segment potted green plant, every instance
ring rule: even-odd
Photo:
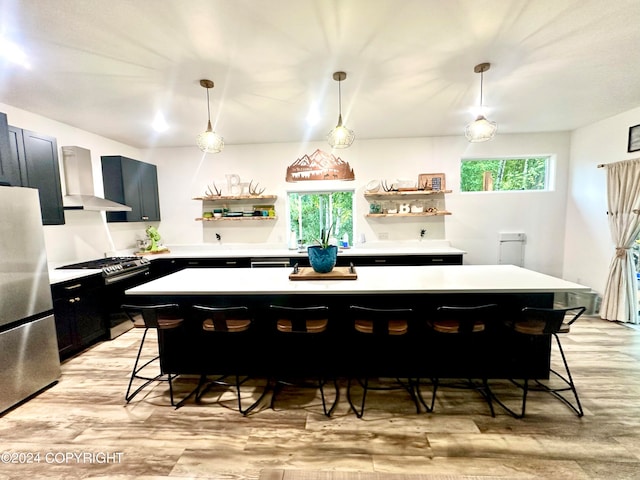
[[[310,264],[314,271],[318,273],[328,273],[332,271],[336,263],[338,249],[336,245],[331,245],[329,242],[333,225],[332,225],[327,229],[322,229],[320,237],[317,241],[319,244],[309,246],[307,250]]]

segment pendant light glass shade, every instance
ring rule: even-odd
[[[497,126],[496,122],[487,120],[483,115],[479,115],[475,121],[467,125],[465,129],[465,135],[469,142],[482,142],[487,141],[493,138],[497,130]]]
[[[465,129],[465,136],[469,142],[476,143],[491,140],[495,135],[497,130],[497,126],[496,122],[487,120],[484,115],[480,114],[476,119],[476,120],[468,124]],[[480,107],[482,110],[483,104],[483,73],[490,68],[490,63],[482,63],[474,67],[474,73],[481,73],[480,96]]]
[[[332,75],[334,80],[338,81],[339,91],[339,113],[338,122],[335,128],[331,130],[327,136],[327,141],[332,148],[347,148],[352,144],[355,138],[354,132],[343,125],[341,111],[341,93],[340,82],[346,78],[346,72],[336,72]]]
[[[206,153],[218,153],[222,151],[224,147],[224,139],[213,131],[210,116],[209,88],[213,88],[214,84],[213,81],[204,79],[200,81],[200,85],[206,89],[207,93],[207,98],[208,120],[207,127],[205,131],[197,136],[197,144],[200,150]]]

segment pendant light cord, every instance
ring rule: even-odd
[[[208,116],[208,120],[210,123],[210,107],[209,92],[209,88],[206,88],[207,98]]]

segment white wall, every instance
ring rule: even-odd
[[[377,241],[380,234],[388,234],[389,242],[418,240],[420,229],[427,227],[427,238],[451,240],[452,245],[469,251],[464,262],[472,264],[490,264],[498,262],[498,232],[523,232],[527,234],[525,267],[558,276],[562,276],[562,267],[567,176],[569,160],[569,132],[544,134],[500,135],[490,142],[470,145],[463,137],[446,137],[379,140],[357,140],[351,148],[335,152],[354,169],[356,180],[352,182],[301,182],[293,184],[285,182],[286,167],[305,153],[310,154],[317,148],[328,151],[324,143],[226,146],[221,154],[203,156],[195,147],[151,150],[145,152],[144,160],[158,165],[162,218],[159,229],[167,244],[215,242],[215,233],[221,234],[223,245],[239,242],[279,243],[284,246],[287,240],[286,208],[285,197],[288,190],[339,186],[356,192],[356,238],[363,232],[368,241]],[[459,163],[461,157],[503,156],[525,154],[554,154],[556,174],[555,190],[548,192],[459,193]],[[453,215],[442,217],[369,219],[364,217],[369,205],[363,197],[364,187],[371,179],[417,179],[419,173],[445,172],[447,185],[454,193],[445,196],[444,204]],[[264,193],[279,195],[276,207],[279,218],[276,222],[194,222],[202,213],[202,204],[191,198],[203,195],[209,183],[224,184],[226,174],[238,174],[243,181],[255,180],[268,189]]]
[[[571,152],[569,194],[567,205],[564,268],[564,278],[588,285],[601,294],[604,292],[610,262],[614,252],[614,245],[611,239],[606,214],[607,209],[606,190],[606,170],[597,168],[597,164],[608,163],[640,157],[640,152],[627,153],[628,132],[630,126],[640,124],[640,107],[573,131],[571,139]]]

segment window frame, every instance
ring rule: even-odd
[[[481,156],[466,156],[460,158],[460,165],[458,170],[459,190],[460,194],[494,194],[517,193],[542,193],[555,191],[556,183],[556,154],[543,153],[537,154],[502,155],[498,156],[485,155]],[[462,166],[464,161],[489,161],[512,160],[518,160],[532,158],[541,158],[546,157],[547,161],[545,181],[545,187],[542,189],[487,190],[465,191],[462,190]]]
[[[350,243],[353,243],[356,235],[356,212],[357,208],[356,195],[356,187],[344,188],[340,188],[340,186],[333,186],[326,188],[319,188],[316,184],[313,187],[291,188],[286,189],[286,211],[287,233],[292,231],[290,194],[308,195],[319,194],[331,194],[339,192],[343,192],[350,193],[352,202],[351,215],[352,230],[350,234]],[[296,231],[297,238],[300,239],[300,232]],[[342,239],[336,237],[339,243]]]

